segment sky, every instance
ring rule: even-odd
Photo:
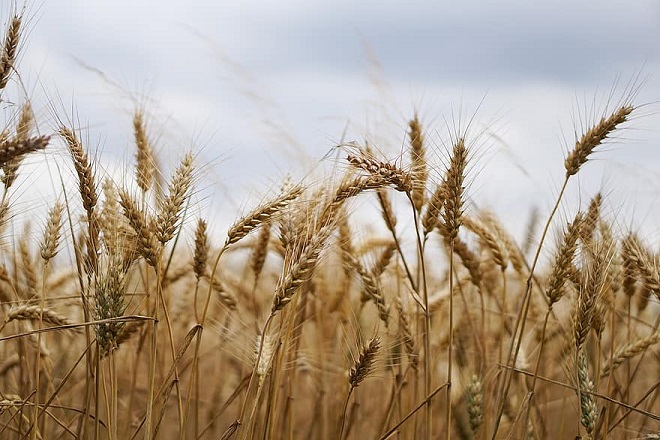
[[[624,228],[643,229],[649,238],[660,238],[660,59],[660,3],[654,0],[630,2],[618,1],[380,1],[124,1],[44,0],[27,4],[28,26],[20,60],[21,83],[43,122],[40,131],[53,132],[58,118],[75,120],[84,133],[86,144],[105,172],[120,180],[133,172],[132,112],[138,105],[146,110],[159,158],[169,172],[184,151],[193,148],[200,164],[200,191],[196,196],[200,213],[218,220],[212,223],[224,229],[237,215],[277,190],[284,175],[317,179],[337,164],[335,146],[343,140],[370,142],[388,159],[398,159],[406,144],[406,122],[417,111],[427,134],[427,145],[437,181],[453,138],[465,134],[473,150],[469,176],[469,209],[491,208],[520,237],[533,207],[547,214],[564,177],[563,159],[578,135],[624,99],[639,107],[624,129],[598,151],[573,182],[559,216],[569,218],[600,189],[606,196],[605,210]],[[33,183],[21,187],[42,205],[56,177],[57,163],[66,163],[64,149],[56,146],[46,155],[49,171],[32,171]],[[22,7],[2,5],[3,26],[11,10]]]

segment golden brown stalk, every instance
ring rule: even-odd
[[[296,185],[274,199],[260,205],[250,213],[241,218],[231,226],[228,232],[225,247],[237,242],[246,236],[253,230],[257,228],[263,222],[268,220],[295,199],[302,193],[302,186]]]
[[[156,221],[156,239],[163,245],[170,241],[174,236],[186,200],[189,195],[192,186],[193,162],[193,156],[190,152],[185,154],[168,187],[168,194],[159,204],[159,211]]]
[[[465,174],[465,170],[467,163],[467,149],[465,145],[464,139],[461,138],[454,144],[450,161],[442,185],[446,191],[440,215],[442,219],[443,223],[441,227],[443,235],[449,240],[453,240],[458,234],[459,229],[462,223],[463,213],[463,198]]]
[[[580,235],[581,226],[583,222],[582,216],[579,212],[575,218],[568,226],[563,238],[563,241],[556,254],[551,273],[548,279],[546,291],[546,295],[548,298],[550,307],[560,300],[565,292],[564,285],[573,267],[573,261],[577,247],[577,241]]]
[[[133,120],[133,125],[136,148],[136,181],[142,192],[147,192],[152,187],[154,180],[154,176],[156,169],[153,151],[148,139],[146,126],[142,111],[136,110]]]
[[[607,118],[603,117],[597,124],[589,129],[576,143],[574,148],[569,154],[565,161],[566,177],[577,174],[582,165],[586,163],[590,154],[599,145],[621,124],[626,121],[634,108],[632,106],[624,105],[618,109]]]
[[[349,154],[347,158],[348,162],[355,167],[363,170],[374,176],[379,176],[394,187],[398,191],[409,193],[412,191],[412,180],[410,174],[405,172],[401,169],[391,163],[380,161],[365,155],[358,156]]]
[[[41,136],[20,140],[18,139],[6,140],[0,143],[0,166],[5,166],[18,158],[35,151],[42,150],[47,146],[50,140],[50,136]]]
[[[41,245],[41,256],[45,263],[54,258],[57,253],[63,219],[62,216],[64,208],[62,203],[58,201],[50,210],[43,241]]]
[[[205,220],[199,218],[195,233],[195,244],[193,262],[193,270],[198,281],[206,272],[206,270],[208,255],[207,224]]]
[[[17,15],[15,15],[12,19],[8,28],[0,58],[0,90],[4,89],[6,86],[15,63],[17,54],[20,36],[22,17]]]
[[[425,156],[426,152],[424,145],[424,135],[417,114],[415,114],[412,120],[409,121],[409,135],[411,150],[411,163],[412,191],[411,198],[415,209],[420,213],[426,201],[426,184],[428,177],[428,170]]]
[[[160,253],[159,248],[159,244],[155,236],[148,220],[143,212],[138,208],[136,203],[130,195],[123,189],[119,191],[120,203],[124,211],[125,216],[136,233],[138,241],[138,251],[143,258],[153,267],[157,266],[158,257]]]
[[[660,341],[660,331],[656,330],[655,332],[648,336],[620,348],[615,352],[612,358],[606,361],[605,366],[601,374],[601,378],[605,377],[620,366],[625,361],[634,357],[643,352],[648,348],[654,345]]]

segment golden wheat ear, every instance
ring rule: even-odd
[[[0,166],[4,167],[8,164],[25,155],[32,152],[45,149],[50,140],[50,136],[40,136],[35,138],[5,140],[0,145]]]
[[[130,195],[123,189],[119,191],[120,203],[124,211],[124,214],[130,225],[134,230],[137,236],[138,242],[138,251],[151,267],[157,267],[158,260],[160,253],[160,245],[151,226],[151,223],[143,211],[139,209],[137,204]]]
[[[6,34],[0,58],[0,91],[4,89],[7,84],[14,66],[18,49],[20,37],[22,20],[22,16],[14,16],[11,21]]]
[[[156,238],[163,246],[173,238],[184,208],[185,203],[189,196],[192,188],[193,172],[193,156],[190,152],[185,154],[171,181],[168,186],[168,194],[159,204],[159,211],[156,220]]]
[[[588,130],[576,143],[574,149],[570,152],[565,161],[566,177],[577,174],[582,165],[586,163],[590,155],[596,147],[600,145],[619,125],[627,121],[629,116],[635,108],[631,106],[622,106],[614,112],[608,118],[603,117],[598,123]]]
[[[352,388],[358,387],[372,372],[375,364],[377,354],[380,348],[380,339],[378,336],[374,336],[367,344],[363,346],[358,357],[354,362],[349,373],[349,383]]]
[[[458,236],[458,232],[461,225],[463,216],[465,171],[467,166],[468,150],[463,138],[460,138],[454,143],[449,165],[446,171],[442,185],[444,196],[442,207],[439,213],[442,220],[441,229],[443,235],[449,242]]]
[[[296,185],[289,189],[279,196],[271,200],[260,205],[251,212],[242,217],[231,226],[227,234],[227,238],[225,244],[227,246],[234,244],[242,239],[264,222],[272,218],[277,213],[302,194],[303,190],[302,186]]]
[[[424,143],[424,136],[420,122],[417,113],[409,122],[409,132],[408,132],[410,143],[411,165],[412,191],[411,197],[413,205],[419,214],[426,202],[426,185],[428,178],[428,166],[426,160],[426,149]]]
[[[136,182],[143,193],[149,191],[154,183],[154,177],[156,172],[156,168],[153,150],[147,135],[147,128],[144,119],[144,113],[140,110],[136,110],[133,119],[133,124],[134,138],[136,146]]]

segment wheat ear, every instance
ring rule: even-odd
[[[608,375],[625,361],[634,357],[643,352],[648,348],[654,345],[660,341],[660,331],[656,330],[654,333],[633,343],[625,345],[616,351],[611,359],[607,361],[601,374],[601,378]]]
[[[565,161],[566,177],[577,174],[579,170],[587,161],[594,148],[600,145],[618,126],[626,121],[634,108],[626,105],[619,108],[608,117],[604,117],[595,125],[588,130],[576,143],[574,149],[570,152]]]
[[[147,262],[150,265],[155,268],[157,265],[158,257],[160,253],[159,248],[159,244],[150,225],[150,223],[142,210],[138,209],[136,202],[133,199],[124,189],[119,191],[120,203],[124,211],[124,214],[132,228],[135,230],[138,241],[138,251]]]
[[[58,201],[50,210],[43,241],[41,245],[41,257],[46,263],[56,256],[59,242],[62,225],[64,205]]]
[[[133,128],[136,147],[136,180],[139,187],[143,192],[147,192],[153,185],[156,168],[152,148],[147,135],[147,130],[142,111],[138,110],[134,113],[133,122]]]
[[[163,246],[173,238],[180,219],[182,210],[191,190],[193,174],[193,156],[190,152],[185,154],[171,181],[168,186],[168,194],[160,203],[158,215],[156,219],[156,238]]]
[[[419,214],[426,201],[426,185],[428,178],[428,169],[426,159],[426,149],[424,145],[424,136],[420,122],[417,113],[409,122],[409,138],[410,142],[412,191],[411,198],[414,206]]]
[[[0,143],[0,166],[4,166],[27,154],[35,151],[42,150],[47,146],[50,140],[50,136],[41,136],[25,139],[16,139],[6,140]]]
[[[0,90],[5,89],[15,62],[19,43],[22,20],[21,16],[17,15],[13,17],[7,30],[2,51],[2,55],[0,57]]]
[[[274,199],[260,205],[250,213],[242,217],[231,226],[227,234],[225,245],[226,247],[239,241],[265,221],[269,220],[273,216],[288,205],[292,201],[302,194],[302,186],[296,185]]]

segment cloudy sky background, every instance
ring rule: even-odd
[[[602,148],[572,183],[562,216],[573,215],[579,199],[585,203],[600,188],[607,194],[606,208],[624,227],[632,223],[650,238],[660,238],[660,5],[657,1],[454,2],[434,1],[288,1],[284,2],[138,1],[89,2],[80,0],[60,0],[29,4],[27,42],[21,53],[20,75],[47,133],[55,127],[54,107],[64,119],[75,115],[89,145],[111,174],[132,173],[133,149],[131,119],[136,103],[146,107],[162,163],[170,170],[184,150],[194,148],[203,166],[203,189],[198,196],[202,212],[222,231],[244,209],[276,189],[285,173],[299,178],[310,172],[320,176],[319,162],[341,139],[373,142],[387,158],[397,158],[405,144],[406,120],[419,111],[435,164],[440,164],[454,133],[466,128],[470,118],[474,155],[470,189],[471,205],[494,209],[519,236],[534,205],[547,214],[564,175],[563,158],[578,133],[631,93],[630,80],[640,109],[614,142]],[[57,147],[46,156],[51,172],[33,171],[32,183],[21,187],[35,199],[34,206],[47,204],[48,184],[58,179],[53,166],[65,151]],[[4,22],[11,7],[1,6]]]

